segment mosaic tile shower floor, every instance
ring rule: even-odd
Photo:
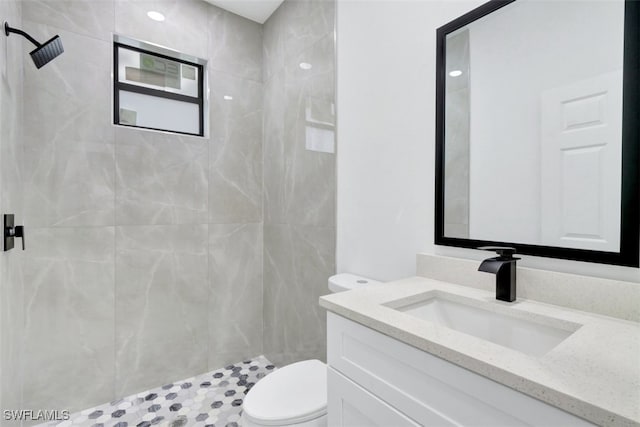
[[[242,404],[246,394],[258,380],[276,369],[263,355],[253,359],[227,366],[221,369],[129,396],[125,398],[72,414],[69,420],[40,424],[40,427],[149,427],[153,426],[164,427],[180,427],[184,426],[205,427],[239,427]]]

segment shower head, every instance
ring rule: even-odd
[[[5,35],[9,36],[11,33],[20,34],[36,46],[36,48],[30,54],[35,65],[39,69],[52,60],[64,52],[64,49],[60,37],[57,35],[52,38],[43,44],[40,43],[24,31],[15,28],[11,28],[7,22],[4,23]]]
[[[39,69],[46,64],[64,52],[64,51],[60,37],[57,35],[51,39],[35,49],[30,54],[35,65]]]

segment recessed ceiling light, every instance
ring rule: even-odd
[[[228,95],[224,95],[223,98],[225,100],[233,100],[233,97]]]
[[[299,64],[299,67],[304,70],[310,70],[312,68],[312,64],[305,62],[303,62]]]
[[[165,20],[165,16],[161,13],[156,11],[148,11],[147,14],[148,17],[153,20],[161,22]]]
[[[457,77],[462,75],[463,74],[461,70],[454,70],[448,73],[452,77]]]

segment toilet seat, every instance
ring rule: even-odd
[[[244,399],[243,408],[243,417],[253,424],[263,426],[281,426],[304,423],[324,416],[327,412],[327,369],[325,364],[318,360],[306,360],[289,365],[279,369],[257,382]]]

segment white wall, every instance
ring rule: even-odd
[[[479,1],[359,1],[339,0],[337,14],[337,104],[338,124],[337,267],[339,272],[349,271],[381,280],[390,280],[415,274],[415,254],[423,252],[477,259],[485,258],[488,253],[457,248],[437,247],[433,245],[435,105],[435,56],[436,28],[483,3]],[[640,282],[640,270],[628,268],[524,256],[521,265],[539,268]]]

